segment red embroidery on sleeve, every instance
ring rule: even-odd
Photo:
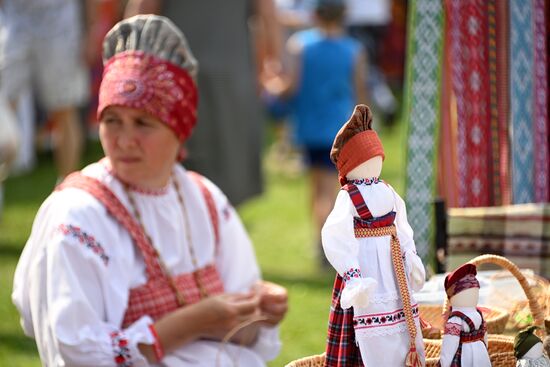
[[[448,322],[445,327],[444,334],[452,335],[456,336],[460,336],[461,330],[461,325],[459,324]]]

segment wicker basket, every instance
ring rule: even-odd
[[[514,351],[513,344],[514,338],[510,336],[498,335],[488,335],[488,350],[492,366],[495,367],[515,367],[516,363],[516,359],[514,356]],[[439,357],[442,341],[440,340],[425,340],[426,367],[436,367],[439,361]]]
[[[513,345],[514,339],[512,336],[498,335],[488,335],[488,350],[491,362],[493,367],[516,367],[516,359],[514,356],[514,350]],[[426,362],[426,367],[437,367],[442,343],[442,340],[430,339],[424,339]],[[291,362],[284,367],[322,367],[325,360],[325,354],[323,354],[306,357]]]
[[[481,255],[469,261],[471,263],[477,266],[485,264],[495,264],[510,272],[518,281],[524,292],[527,298],[527,300],[533,319],[533,324],[538,326],[544,329],[544,315],[543,310],[539,302],[538,297],[529,284],[528,280],[521,272],[517,266],[509,260],[501,256],[488,254],[486,255]],[[449,306],[447,298],[445,301],[444,310],[448,310]]]
[[[534,320],[534,324],[540,327],[544,330],[544,316],[540,305],[530,287],[526,278],[520,271],[518,267],[506,258],[496,255],[481,255],[468,262],[477,266],[488,263],[492,263],[500,266],[509,271],[514,275],[519,282],[527,297],[530,309]],[[513,343],[514,338],[510,336],[489,334],[488,337],[488,349],[491,362],[493,367],[515,367],[516,361],[514,356]],[[426,367],[433,367],[437,366],[442,340],[424,339],[426,360]],[[325,354],[321,354],[294,360],[284,367],[322,367],[324,362]],[[450,306],[446,303],[442,309],[446,309]]]
[[[322,367],[324,363],[325,359],[325,353],[323,353],[323,354],[306,357],[293,361],[286,365],[285,367]]]
[[[510,317],[507,327],[508,330],[518,331],[532,324],[533,322],[528,300],[519,300],[511,299],[506,303],[512,305],[509,309]],[[529,279],[530,288],[541,308],[542,313],[547,317],[550,310],[549,308],[550,294],[550,282],[546,279],[538,275],[526,273],[523,274]],[[502,290],[501,298],[506,299],[506,290]],[[493,276],[494,280],[503,275],[498,273]]]
[[[516,363],[516,359],[514,356],[513,342],[514,338],[510,336],[498,335],[488,335],[488,350],[491,362],[493,367],[515,367]],[[437,367],[442,343],[442,340],[430,339],[424,339],[426,362],[426,367]],[[322,367],[325,359],[325,354],[321,354],[299,359],[289,363],[284,367]]]
[[[442,315],[443,311],[443,306],[439,305],[420,304],[419,307],[420,317],[432,327],[430,328],[422,328],[423,337],[430,339],[440,339],[443,330],[445,322]],[[505,309],[491,306],[492,307],[480,307],[487,324],[488,332],[490,334],[502,334],[504,331],[510,315]]]

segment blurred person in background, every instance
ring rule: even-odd
[[[107,33],[123,16],[125,5],[125,1],[115,0],[92,0],[90,4],[87,8],[87,18],[92,20],[89,25],[85,54],[87,62],[89,66],[90,78],[90,94],[89,103],[86,109],[86,118],[87,134],[90,138],[97,139],[99,122],[96,115],[97,108],[99,87],[102,79],[103,65],[101,51],[104,37]]]
[[[20,136],[17,127],[17,120],[9,105],[0,87],[0,221],[2,216],[4,197],[3,186],[3,182],[7,177],[12,164],[15,160],[20,141]]]
[[[106,36],[103,51],[105,70],[100,88],[97,114],[100,121],[99,137],[106,157],[67,177],[41,206],[15,272],[12,298],[20,313],[25,334],[35,339],[42,363],[48,366],[231,366],[260,367],[277,355],[281,347],[277,327],[287,311],[287,293],[284,288],[262,280],[251,242],[237,213],[221,190],[212,182],[178,164],[183,143],[189,138],[197,120],[197,63],[181,31],[166,17],[142,14],[119,22]]]
[[[366,55],[360,43],[347,35],[344,26],[345,5],[343,0],[316,0],[313,17],[316,26],[296,33],[287,41],[287,49],[291,58],[291,66],[288,75],[281,75],[272,79],[266,86],[272,93],[288,98],[292,106],[292,119],[295,143],[303,149],[310,182],[313,220],[320,261],[326,266],[326,259],[322,252],[320,241],[321,229],[332,207],[339,188],[337,172],[330,160],[330,152],[334,138],[342,124],[347,120],[349,113],[357,103],[365,103],[367,97],[365,87]]]
[[[48,118],[54,125],[54,155],[59,180],[77,169],[80,163],[83,141],[82,128],[77,108],[86,102],[88,94],[88,72],[85,62],[84,52],[86,44],[82,23],[83,6],[88,6],[91,0],[84,2],[76,0],[1,0],[2,20],[0,26],[4,36],[0,46],[0,76],[2,87],[14,112],[19,108],[19,96],[30,88],[40,106],[47,112]]]
[[[375,114],[379,115],[382,120],[390,126],[393,122],[398,106],[392,91],[389,86],[381,64],[381,59],[382,43],[385,39],[390,27],[392,20],[392,0],[345,0],[347,10],[345,20],[346,26],[350,35],[360,41],[367,52],[368,58],[367,88],[371,99]]]
[[[261,98],[273,131],[273,141],[267,153],[266,162],[271,170],[292,176],[297,176],[303,172],[303,163],[301,157],[301,153],[292,140],[292,129],[288,120],[291,109],[290,103],[278,95],[274,95],[263,85],[290,68],[290,55],[283,50],[279,70],[268,70],[273,72],[261,74],[262,91]],[[291,35],[298,31],[312,26],[312,4],[310,0],[275,0],[276,18],[282,29],[285,44]]]
[[[192,1],[170,0],[129,0],[126,15],[154,13],[168,16],[186,35],[201,67],[198,74],[199,97],[198,126],[193,136],[187,143],[188,151],[186,166],[209,177],[219,185],[232,202],[236,205],[261,192],[263,188],[261,165],[262,149],[264,145],[264,118],[260,101],[258,75],[264,73],[263,69],[278,69],[280,57],[280,32],[274,16],[274,6],[272,0],[238,0]],[[252,19],[255,24],[255,34],[251,35],[249,23]],[[257,55],[258,48],[253,47],[254,43],[261,45],[261,57]],[[255,61],[260,58],[259,66]]]

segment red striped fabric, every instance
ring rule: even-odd
[[[441,97],[441,125],[439,135],[437,182],[437,190],[438,196],[444,199],[448,207],[455,207],[459,206],[459,198],[460,192],[459,181],[459,161],[457,156],[458,150],[458,136],[456,128],[457,124],[457,101],[455,92],[453,90],[453,66],[452,62],[453,40],[453,22],[457,24],[457,16],[454,20],[450,19],[449,14],[452,14],[451,4],[447,0],[444,4],[444,10],[448,20],[445,23],[443,50],[442,84]]]
[[[491,204],[491,183],[486,172],[491,172],[490,151],[490,143],[489,107],[488,48],[487,3],[483,0],[465,0],[465,16],[460,18],[460,27],[464,42],[461,56],[465,59],[462,77],[465,82],[464,87],[464,98],[468,103],[465,120],[459,120],[459,124],[466,124],[466,139],[467,181],[463,182],[467,188],[467,201],[466,206],[472,207],[481,206],[487,206]]]
[[[464,52],[465,38],[461,26],[461,21],[462,16],[465,12],[466,1],[458,0],[446,0],[445,4],[447,29],[449,39],[448,60],[450,67],[449,72],[451,76],[450,83],[448,87],[451,90],[449,98],[453,98],[454,104],[451,104],[451,108],[455,108],[451,123],[455,123],[453,127],[456,131],[457,157],[457,179],[458,185],[457,206],[462,207],[468,206],[468,197],[469,185],[465,184],[469,182],[468,167],[467,136],[468,132],[467,115],[467,109],[465,95],[465,86],[466,82],[463,78],[466,65],[462,53]]]
[[[498,74],[497,55],[497,19],[496,0],[487,0],[488,32],[488,55],[489,77],[489,111],[490,133],[490,148],[491,172],[493,201],[491,202],[495,205],[501,205],[502,199],[500,176],[499,134],[498,105],[498,83],[497,78]]]
[[[328,332],[324,367],[363,367],[363,365],[359,349],[355,341],[355,334],[353,322],[353,308],[343,310],[340,305],[340,296],[345,284],[341,276],[337,274],[334,282],[330,316],[329,314]]]
[[[508,61],[509,53],[509,27],[508,2],[502,1],[496,1],[496,16],[497,32],[496,36],[497,48],[497,98],[499,146],[499,150],[498,154],[500,158],[499,164],[500,186],[500,190],[501,202],[495,204],[500,205],[509,205],[511,202],[511,194],[509,164],[510,160],[510,151],[508,135],[509,113],[509,65]]]
[[[373,217],[364,200],[356,185],[348,183],[341,188],[346,191],[347,191],[360,217],[365,220],[370,219]]]

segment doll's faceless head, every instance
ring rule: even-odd
[[[350,180],[366,178],[379,177],[382,170],[383,160],[382,156],[375,156],[362,163],[350,171],[346,176],[347,179]]]
[[[461,266],[451,273],[447,275],[444,282],[445,290],[452,306],[457,307],[476,307],[479,297],[479,283],[476,277],[477,270],[475,265],[467,263]]]
[[[543,344],[544,343],[540,342],[530,348],[525,355],[521,358],[535,359],[539,359],[543,354]]]
[[[458,293],[451,297],[450,300],[452,307],[476,307],[478,303],[479,299],[479,288],[469,288]]]

